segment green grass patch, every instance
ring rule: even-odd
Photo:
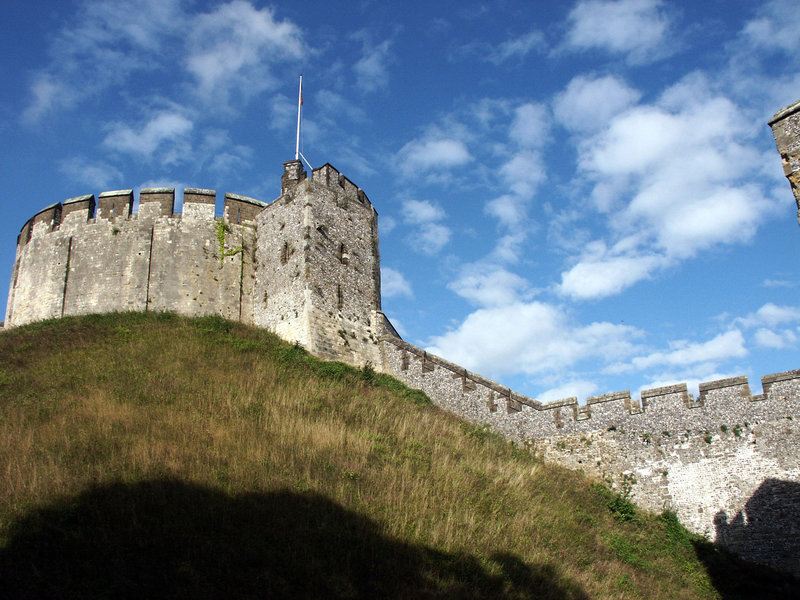
[[[750,590],[741,577],[761,583],[760,594],[778,584],[755,576],[725,554],[709,550],[681,528],[674,515],[653,516],[634,508],[628,492],[593,485],[580,475],[539,462],[526,445],[512,444],[484,427],[466,423],[434,407],[428,397],[369,366],[360,368],[316,359],[299,346],[285,343],[271,333],[217,317],[189,319],[169,313],[121,313],[55,320],[12,329],[0,336],[0,584],[4,597],[555,598],[733,598],[723,580]]]

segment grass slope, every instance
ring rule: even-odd
[[[186,319],[169,314],[117,314],[50,321],[0,333],[0,587],[4,597],[215,598],[700,598],[777,597],[794,592],[793,581],[748,566],[689,536],[671,515],[640,515],[623,499],[569,471],[540,463],[527,451],[436,409],[422,393],[410,390],[390,377],[317,359],[265,332],[216,318]]]

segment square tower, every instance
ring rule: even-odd
[[[781,156],[784,172],[789,182],[797,204],[798,212],[798,224],[800,224],[800,100],[786,107],[777,112],[769,122],[776,142],[777,148]]]
[[[381,362],[378,340],[383,324],[380,308],[380,265],[378,243],[377,213],[364,192],[329,164],[313,170],[309,179],[299,161],[288,161],[284,166],[281,196],[265,208],[257,217],[257,253],[258,273],[255,287],[254,324],[272,330],[285,339],[300,343],[311,353],[322,358],[339,360],[357,365],[371,364],[379,366]]]

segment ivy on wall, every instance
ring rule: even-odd
[[[226,250],[225,247],[226,234],[230,231],[230,226],[223,221],[217,221],[215,225],[216,229],[216,235],[219,246],[220,264],[223,265],[225,257],[233,256],[243,252],[243,246],[240,246]]]

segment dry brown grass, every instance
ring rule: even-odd
[[[181,482],[210,503],[226,497],[238,510],[241,498],[261,497],[267,503],[282,494],[299,505],[324,500],[323,519],[333,507],[363,520],[381,536],[357,560],[369,563],[388,553],[408,553],[418,579],[398,573],[396,581],[371,582],[371,590],[400,597],[721,598],[688,538],[668,539],[663,521],[644,515],[620,524],[607,508],[607,497],[576,474],[542,464],[526,451],[442,412],[383,376],[316,360],[268,334],[214,318],[191,320],[175,317],[132,314],[70,319],[13,330],[0,335],[0,547],[16,548],[21,524],[44,507],[61,511],[89,495],[121,485],[136,491],[152,482]],[[314,589],[346,598],[358,583],[356,573],[377,567],[348,560]],[[302,546],[296,560],[305,562],[317,550]],[[288,511],[288,519],[302,521],[309,515]],[[221,543],[219,552],[242,552]],[[377,563],[393,574],[391,560]]]

